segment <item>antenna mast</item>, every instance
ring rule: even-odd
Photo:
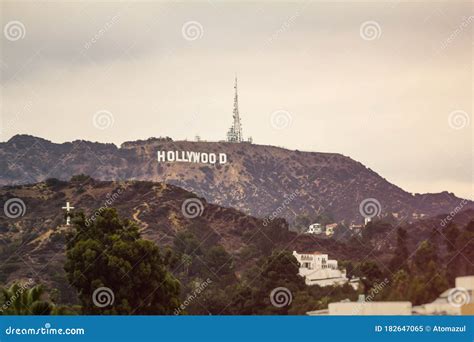
[[[238,106],[238,94],[237,81],[237,77],[235,77],[235,81],[234,88],[235,92],[234,96],[233,115],[233,124],[229,130],[227,134],[227,141],[230,142],[237,142],[239,143],[243,141],[242,126],[240,119],[239,111]]]

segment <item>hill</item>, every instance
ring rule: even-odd
[[[451,193],[445,192],[437,194],[411,194],[389,182],[375,172],[360,163],[340,154],[293,151],[276,147],[244,143],[172,141],[168,138],[152,138],[144,141],[126,142],[119,148],[114,145],[81,141],[59,144],[31,136],[17,135],[5,143],[0,143],[0,185],[36,183],[51,178],[67,180],[73,175],[83,173],[100,180],[144,180],[172,184],[195,193],[212,203],[222,206],[235,208],[245,213],[258,217],[279,216],[291,222],[299,215],[308,215],[313,219],[322,214],[330,220],[363,222],[359,208],[360,204],[366,198],[375,198],[380,204],[380,216],[412,220],[449,212],[463,201]],[[227,155],[227,162],[222,164],[158,161],[157,151],[189,151],[222,154]],[[473,201],[465,201],[464,209],[474,208]]]
[[[77,296],[67,282],[63,267],[65,259],[65,244],[68,232],[73,228],[65,225],[65,213],[61,208],[69,201],[74,208],[73,213],[83,212],[90,222],[102,208],[115,207],[121,216],[134,221],[139,225],[142,236],[154,242],[164,251],[168,248],[173,249],[180,232],[190,232],[195,236],[201,249],[208,250],[215,246],[222,246],[228,254],[237,278],[254,265],[259,258],[270,255],[274,250],[321,251],[340,261],[358,262],[369,259],[379,264],[380,269],[385,270],[394,254],[397,242],[396,235],[397,224],[389,224],[379,221],[372,222],[361,236],[349,236],[331,239],[299,234],[288,231],[288,224],[282,219],[267,221],[247,215],[233,208],[227,208],[212,204],[190,192],[169,184],[143,181],[98,181],[86,176],[75,176],[68,182],[52,179],[35,184],[0,187],[0,202],[5,206],[9,200],[17,199],[17,210],[10,204],[10,212],[5,207],[0,219],[0,283],[10,283],[16,279],[34,278],[36,282],[45,284],[50,288],[58,288],[59,302],[72,303]],[[416,250],[422,240],[431,239],[435,230],[443,231],[440,225],[442,216],[403,225],[409,234],[408,246],[411,253]],[[470,256],[472,248],[464,243],[454,267],[462,274],[472,274],[472,265],[466,264],[460,254]],[[465,210],[455,215],[453,219],[461,228],[474,219],[474,210]],[[455,260],[446,257],[445,242],[442,234],[437,238],[442,260]],[[206,269],[205,264],[197,263],[201,269]]]

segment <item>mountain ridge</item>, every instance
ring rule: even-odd
[[[307,215],[313,220],[322,215],[333,221],[362,223],[364,219],[358,207],[364,199],[376,199],[380,204],[380,215],[398,220],[412,220],[449,212],[464,200],[447,191],[439,193],[412,194],[393,184],[371,169],[343,154],[324,152],[306,152],[268,145],[259,145],[246,143],[174,141],[169,137],[124,142],[120,147],[110,143],[103,143],[80,140],[58,144],[44,139],[26,135],[17,135],[4,143],[0,143],[0,185],[35,183],[50,178],[68,180],[72,175],[83,173],[100,180],[145,180],[172,184],[195,193],[218,205],[236,208],[246,213],[260,218],[267,217],[279,209],[281,216],[291,222],[298,216]],[[157,162],[157,152],[161,150],[192,151],[215,153],[224,153],[229,157],[226,164],[202,164],[179,162]],[[280,210],[287,197],[296,197]],[[465,200],[466,208],[474,207],[473,201]]]

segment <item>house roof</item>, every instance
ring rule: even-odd
[[[318,251],[308,251],[298,252],[296,251],[297,254],[307,254],[316,255],[320,255],[325,254]]]

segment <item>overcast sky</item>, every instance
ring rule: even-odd
[[[310,151],[339,152],[361,162],[392,182],[411,192],[437,192],[445,190],[473,199],[472,47],[474,18],[471,2],[411,3],[396,1],[369,3],[348,2],[232,3],[205,1],[197,3],[131,2],[51,2],[1,1],[1,106],[0,141],[6,141],[15,134],[26,133],[58,142],[80,139],[117,143],[156,136],[169,136],[176,140],[193,139],[196,134],[207,140],[223,140],[232,120],[233,80],[236,73],[239,79],[239,97],[244,136],[253,136],[254,142]]]

